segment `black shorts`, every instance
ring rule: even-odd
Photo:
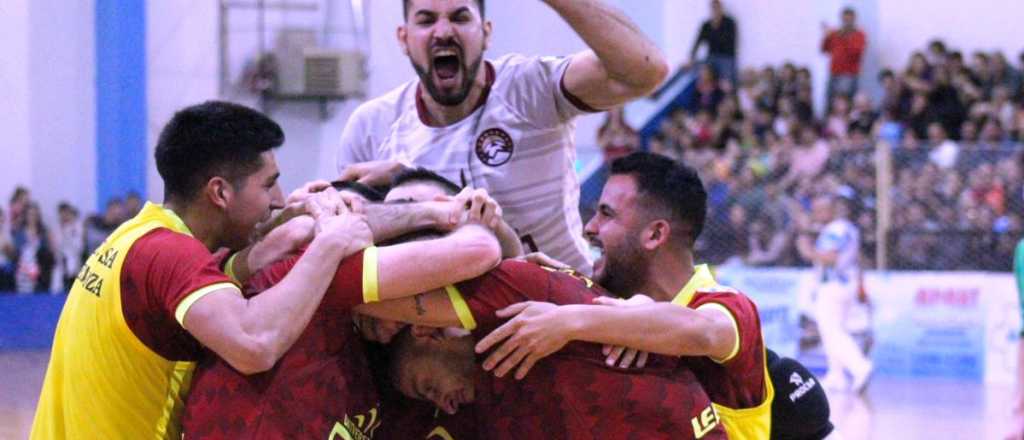
[[[775,392],[771,416],[771,440],[821,440],[830,434],[834,428],[830,421],[830,408],[826,394],[819,380],[805,367],[794,359],[780,357],[771,350],[767,350],[767,359],[769,372]]]

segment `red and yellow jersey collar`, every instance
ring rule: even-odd
[[[192,232],[181,218],[171,210],[164,207],[164,205],[147,202],[136,217],[140,222],[155,221],[159,222],[169,229],[182,234],[193,236]]]
[[[699,290],[712,288],[718,285],[706,263],[701,265],[695,266],[693,275],[684,286],[676,295],[672,302],[674,304],[686,306],[690,303],[695,293]]]

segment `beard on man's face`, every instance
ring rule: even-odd
[[[646,282],[648,260],[636,243],[628,241],[617,250],[610,252],[605,248],[603,267],[595,280],[603,287],[611,293],[620,298],[629,298],[638,292]]]
[[[468,64],[463,59],[461,47],[454,43],[450,42],[436,46],[451,46],[461,54],[453,67],[450,62],[447,69],[454,67],[458,69],[452,75],[462,74],[462,79],[457,87],[452,90],[444,91],[437,82],[437,61],[431,57],[426,66],[422,66],[410,57],[410,61],[420,80],[433,100],[441,105],[450,107],[462,104],[469,95],[473,84],[477,77],[480,65],[484,59],[482,53]],[[433,51],[428,50],[428,54]]]

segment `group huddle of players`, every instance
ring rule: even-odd
[[[643,209],[622,197],[622,190],[655,205],[664,204],[656,188],[643,188],[643,180],[657,180],[689,186],[688,196],[703,197],[703,187],[692,169],[655,154],[638,153],[616,161],[597,216],[587,226],[588,236],[606,252],[597,263],[594,281],[570,269],[516,259],[502,243],[500,208],[481,191],[471,195],[464,221],[447,234],[440,224],[411,232],[344,258],[313,319],[296,342],[269,372],[246,376],[213,354],[198,363],[182,419],[186,438],[381,438],[385,439],[574,438],[769,438],[822,438],[829,432],[827,402],[823,414],[786,414],[797,419],[774,421],[771,412],[774,399],[791,399],[775,394],[755,304],[742,293],[717,284],[706,266],[697,266],[676,295],[660,305],[652,299],[625,301],[601,286],[601,282],[629,290],[648,268],[617,265],[624,261],[640,265],[649,258],[615,254],[623,248],[607,246],[615,239],[604,224],[615,221],[616,210]],[[641,366],[625,360],[612,366],[601,343],[614,344],[623,340],[603,337],[598,331],[578,335],[513,378],[508,368],[490,373],[482,368],[505,356],[500,346],[515,323],[513,316],[527,317],[529,307],[543,308],[542,315],[562,306],[601,308],[648,319],[649,339],[681,337],[676,354],[652,342]],[[361,204],[423,204],[457,197],[458,187],[435,173],[420,168],[399,174],[385,194],[353,182],[335,182],[338,197]],[[720,314],[732,330],[724,336],[730,348],[724,356],[697,356],[709,346],[696,332],[715,327],[697,322],[706,311]],[[297,254],[260,271],[245,282],[244,293],[250,297],[279,282],[297,261]],[[688,236],[682,243],[691,243],[701,228],[671,214],[664,220],[680,228],[664,233]],[[430,280],[434,285],[408,286],[396,280],[400,277]],[[423,249],[449,254],[443,259],[424,261]],[[667,311],[691,311],[659,320],[657,306]],[[486,260],[466,272],[467,257]],[[601,325],[611,332],[619,331],[612,320]],[[667,326],[694,327],[693,331],[674,331]],[[418,287],[421,292],[409,297],[408,287]],[[784,383],[796,370],[789,364]]]
[[[705,222],[707,195],[695,169],[659,155],[640,152],[612,161],[596,214],[584,225],[579,216],[574,144],[575,116],[621,105],[651,92],[668,74],[663,55],[626,16],[599,0],[543,0],[575,30],[590,49],[568,57],[507,56],[484,61],[492,30],[482,0],[403,0],[404,21],[396,35],[419,77],[359,107],[348,120],[338,157],[338,183],[314,182],[284,198],[273,150],[284,144],[284,130],[264,114],[232,103],[208,102],[180,110],[161,132],[154,159],[164,184],[164,204],[147,203],[140,214],[119,227],[86,262],[61,313],[31,438],[372,439],[819,439],[829,435],[828,404],[816,379],[794,360],[780,359],[764,346],[757,307],[746,295],[717,283],[708,267],[696,263],[693,246]],[[592,267],[588,248],[602,251]]]

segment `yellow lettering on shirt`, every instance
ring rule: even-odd
[[[693,428],[695,438],[698,439],[702,438],[714,429],[719,424],[719,416],[712,406],[709,406],[703,410],[699,416],[691,419],[691,424]]]

